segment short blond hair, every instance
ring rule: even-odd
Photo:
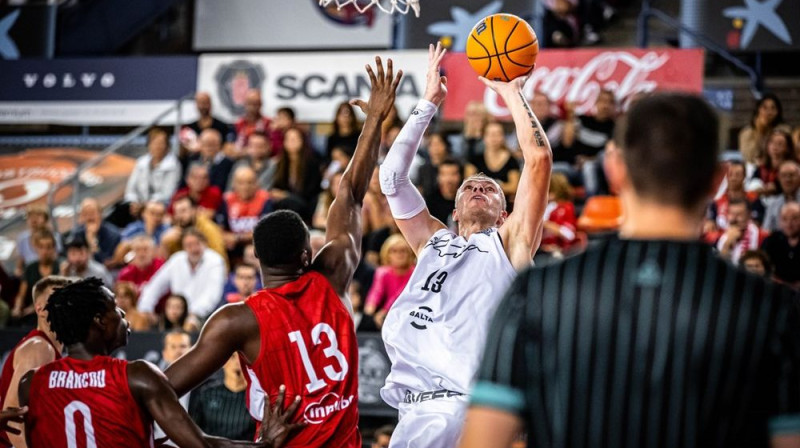
[[[410,264],[414,263],[415,256],[409,244],[401,234],[393,234],[388,237],[382,245],[380,251],[380,261],[381,265],[387,265],[388,263],[389,252],[392,248],[400,246],[408,251],[410,255]]]
[[[52,275],[44,277],[35,283],[32,289],[32,295],[34,302],[38,301],[45,292],[50,288],[61,288],[74,282],[74,279],[68,277],[55,275]]]

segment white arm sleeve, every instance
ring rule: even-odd
[[[380,183],[382,192],[386,195],[390,209],[394,218],[399,219],[408,219],[415,216],[425,209],[426,205],[422,196],[409,179],[409,171],[426,129],[437,110],[437,106],[429,101],[420,98],[420,100],[395,140],[380,168]]]

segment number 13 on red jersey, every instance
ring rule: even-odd
[[[332,327],[326,323],[322,322],[315,325],[311,332],[311,341],[315,346],[322,344],[321,334],[325,333],[329,342],[328,346],[324,348],[323,353],[328,358],[333,358],[330,364],[324,366],[323,370],[328,379],[332,381],[343,381],[349,371],[349,366],[344,354],[339,350],[336,334]],[[323,388],[327,385],[326,381],[320,378],[311,362],[305,340],[300,331],[293,331],[288,334],[289,340],[297,345],[305,369],[310,381],[306,386],[309,394]]]

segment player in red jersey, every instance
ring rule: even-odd
[[[39,448],[87,447],[153,447],[152,424],[155,418],[169,438],[181,447],[230,447],[237,446],[268,447],[279,446],[294,426],[286,423],[298,406],[298,399],[282,414],[283,398],[280,394],[276,412],[265,412],[261,442],[238,442],[205,435],[191,420],[179,403],[177,397],[164,376],[156,367],[145,361],[128,362],[108,356],[111,352],[127,343],[129,325],[124,318],[124,312],[116,306],[113,295],[98,278],[88,278],[55,290],[46,307],[51,328],[67,349],[67,356],[25,374],[20,383],[20,403],[29,407],[25,428],[28,445]]]
[[[278,211],[263,217],[254,230],[255,251],[261,266],[264,289],[250,297],[243,303],[227,305],[215,313],[206,323],[195,346],[167,369],[166,374],[179,395],[186,393],[223,365],[232,353],[239,352],[248,382],[248,405],[251,415],[259,419],[264,392],[272,394],[284,383],[289,394],[300,394],[305,427],[286,445],[293,447],[321,447],[354,448],[362,446],[358,426],[358,348],[349,303],[346,299],[347,290],[359,260],[362,234],[361,207],[377,159],[381,124],[392,108],[402,71],[395,78],[390,59],[385,73],[380,58],[376,58],[377,75],[367,66],[371,84],[371,93],[368,103],[360,102],[366,109],[367,116],[353,157],[342,177],[336,199],[330,207],[325,244],[312,261],[308,229],[296,212]]]
[[[37,328],[28,333],[11,351],[0,375],[0,408],[16,408],[19,404],[18,391],[19,381],[25,373],[60,358],[62,347],[51,330],[48,322],[45,307],[54,288],[65,286],[72,281],[66,277],[56,276],[47,276],[36,282],[33,288],[34,305],[37,316]],[[0,446],[13,446],[17,448],[27,448],[22,431],[6,434],[6,431],[0,431]]]

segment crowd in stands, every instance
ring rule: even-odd
[[[257,260],[253,254],[252,231],[259,218],[272,210],[290,209],[299,213],[311,229],[312,249],[322,247],[329,206],[336,198],[339,182],[356,146],[361,127],[354,108],[345,102],[337,106],[326,143],[313,148],[313,138],[289,108],[282,108],[273,120],[262,115],[260,93],[252,90],[246,94],[245,114],[232,126],[213,117],[210,96],[200,92],[195,99],[200,119],[186,126],[179,136],[181,151],[177,155],[168,151],[170,135],[158,128],[148,133],[147,152],[137,160],[122,200],[105,219],[98,201],[89,197],[80,204],[77,226],[61,236],[51,231],[47,209],[34,205],[27,210],[27,229],[18,236],[15,275],[2,275],[5,283],[17,281],[4,324],[30,326],[35,320],[30,288],[42,277],[53,274],[101,278],[114,291],[134,330],[199,330],[211,313],[224,304],[241,301],[262,287]],[[707,212],[703,238],[733,264],[800,288],[800,129],[785,123],[779,98],[768,94],[757,102],[750,124],[741,130],[738,141],[740,156],[726,162],[719,192]],[[579,115],[571,104],[556,105],[538,91],[530,102],[551,143],[555,160],[545,215],[543,240],[535,261],[544,262],[585,249],[593,231],[580,223],[581,211],[591,198],[611,196],[602,169],[603,150],[612,138],[621,107],[613,92],[602,90],[589,114]],[[411,175],[433,215],[454,230],[453,211],[458,188],[465,177],[480,171],[496,179],[507,196],[509,212],[513,207],[522,160],[515,137],[478,102],[466,106],[461,132],[445,134],[433,125],[414,163]],[[386,314],[414,271],[414,255],[396,227],[381,189],[376,170],[364,201],[362,220],[364,230],[363,257],[350,290],[358,331],[379,331]],[[385,155],[403,124],[396,111],[382,126],[381,157]]]

